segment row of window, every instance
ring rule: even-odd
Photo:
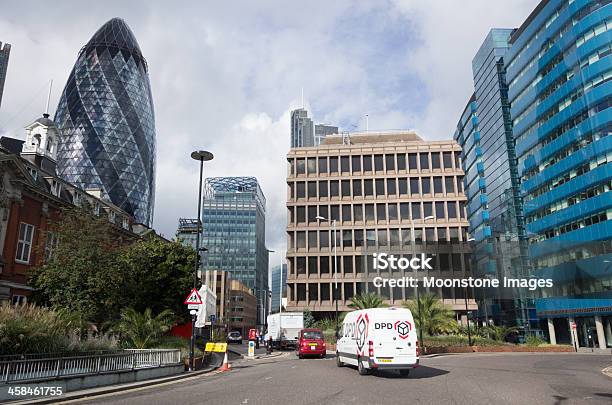
[[[288,207],[290,224],[318,223],[317,216],[341,222],[376,222],[421,220],[435,220],[466,218],[464,201],[448,201],[420,202],[361,204],[327,205],[320,205]]]
[[[30,263],[33,245],[34,234],[35,226],[27,223],[21,222],[19,228],[15,260],[17,263],[26,264]],[[46,263],[51,257],[53,252],[57,247],[59,240],[58,235],[51,232],[46,232],[46,239],[44,249],[44,259]]]
[[[356,198],[361,197],[372,197],[400,195],[413,195],[417,196],[427,194],[458,194],[463,192],[463,176],[429,176],[427,177],[412,177],[365,179],[339,180],[301,181],[289,183],[290,198],[293,200],[303,198],[323,198],[346,197]]]
[[[289,269],[288,280],[294,279],[300,276],[311,276],[332,275],[336,274],[335,267],[337,259],[338,270],[337,273],[340,277],[351,277],[367,275],[378,274],[378,271],[373,269],[373,261],[371,256],[354,255],[340,255],[334,261],[334,256],[310,256],[288,257]],[[431,256],[430,264],[433,270],[445,272],[447,271],[462,272],[470,269],[470,264],[471,254],[467,253],[438,253]],[[381,271],[381,273],[391,273],[402,274],[402,270],[399,269],[395,270]],[[395,255],[398,259],[404,257],[408,259],[412,257],[410,254]],[[410,272],[413,270],[408,269],[403,272]]]
[[[317,303],[327,301],[331,304],[335,297],[335,283],[298,283],[294,285],[289,283],[289,300],[293,302],[302,302]],[[414,299],[417,294],[415,288],[407,287],[391,287],[387,286],[378,288],[372,283],[367,283],[367,291],[374,292],[384,300],[400,301]],[[427,293],[432,293],[442,299],[446,299],[465,300],[467,291],[467,299],[473,299],[473,293],[470,289],[446,287],[438,288],[429,288],[419,287],[420,296]],[[366,293],[366,283],[360,282],[343,282],[338,284],[338,291],[337,293],[339,301],[348,301],[354,296]]]
[[[302,158],[289,158],[290,175],[313,175],[347,173],[378,172],[390,172],[406,170],[460,169],[460,152],[441,152],[398,153],[388,154],[360,155],[332,156],[325,156]]]
[[[568,223],[563,225],[546,231],[542,234],[532,239],[532,242],[541,242],[545,240],[553,238],[566,233],[593,225],[607,220],[612,218],[612,212],[609,216],[607,212],[601,212],[592,216]]]
[[[355,229],[336,230],[336,247],[342,249],[351,249],[365,246],[382,248],[391,247],[407,246],[414,243],[419,244],[424,242],[441,244],[446,243],[457,243],[461,240],[468,241],[467,227],[427,227],[425,228],[403,228]],[[333,248],[334,230],[316,230],[314,231],[296,231],[288,232],[288,249],[301,249],[316,250]]]

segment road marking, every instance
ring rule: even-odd
[[[247,398],[243,400],[242,404],[247,404],[249,399]]]
[[[265,380],[269,380],[273,378],[270,376],[268,377],[266,377]]]
[[[612,378],[612,366],[604,368],[601,372],[611,378]]]

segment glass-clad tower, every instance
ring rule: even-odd
[[[574,342],[577,346],[612,347],[612,137],[612,3],[606,0],[574,1],[542,1],[509,40],[511,46],[506,56],[508,90],[524,207],[527,234],[530,240],[529,252],[535,276],[554,279],[554,288],[543,290],[543,295],[535,300],[537,315],[546,324],[551,342]]]
[[[61,133],[57,156],[58,174],[66,180],[84,189],[99,192],[100,195],[134,216],[137,221],[148,226],[152,225],[155,187],[155,165],[156,159],[154,110],[148,74],[148,67],[133,33],[123,20],[114,17],[102,26],[81,50],[61,96],[55,117],[56,124]]]
[[[257,315],[258,325],[265,325],[268,303],[268,251],[265,245],[265,197],[256,178],[252,177],[212,177],[205,180],[202,210],[203,237],[201,246],[209,250],[202,255],[204,271],[221,270],[231,272],[231,278],[239,280],[249,288],[254,289],[257,299]]]
[[[280,264],[273,267],[271,273],[271,313],[275,313],[280,311],[280,307],[282,304],[282,298],[280,298],[285,296],[287,280],[287,268],[286,264],[282,264],[282,269]],[[281,271],[282,273],[282,279],[281,276]]]

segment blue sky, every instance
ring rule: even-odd
[[[113,0],[102,2],[68,1],[57,2],[23,1],[3,5],[0,15],[0,41],[13,44],[0,118],[0,133],[24,139],[23,127],[43,113],[49,79],[53,79],[52,114],[79,50],[102,24],[112,17],[121,17],[130,25],[148,62],[155,106],[158,147],[155,228],[170,238],[174,235],[178,218],[196,216],[197,164],[189,160],[190,151],[205,148],[215,153],[215,159],[206,166],[207,176],[254,175],[259,179],[267,199],[267,244],[278,252],[285,250],[286,154],[289,142],[289,111],[300,105],[300,88],[304,89],[305,103],[315,121],[336,124],[348,130],[365,128],[364,114],[369,114],[369,129],[415,129],[426,139],[451,138],[457,119],[472,91],[471,59],[491,27],[518,27],[537,4],[536,0],[396,1],[317,1],[297,3],[282,1],[187,1],[176,3],[165,1],[141,1],[125,2]],[[275,255],[270,263],[279,263]]]

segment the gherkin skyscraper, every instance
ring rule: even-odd
[[[138,222],[151,226],[153,218],[156,155],[154,111],[147,65],[133,33],[124,21],[118,18],[113,18],[102,26],[81,50],[61,96],[55,117],[55,122],[61,133],[57,156],[57,173],[66,180],[86,190],[100,190],[102,196],[133,215]]]

